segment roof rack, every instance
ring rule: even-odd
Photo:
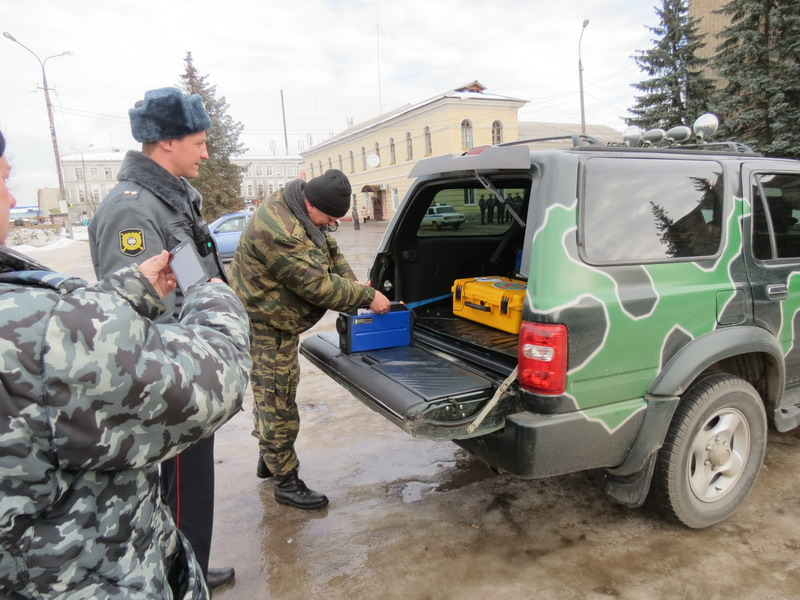
[[[564,135],[548,137],[534,138],[496,144],[499,146],[509,146],[542,142],[565,140],[571,140],[573,148],[578,148],[583,146],[585,142],[593,146],[595,145],[600,146],[604,145],[593,137],[583,134],[568,134]]]

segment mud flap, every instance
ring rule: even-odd
[[[415,437],[436,440],[448,440],[482,435],[503,428],[504,415],[512,409],[502,402],[486,415],[473,432],[467,429],[494,394],[496,383],[479,373],[429,350],[415,345],[381,349],[347,354],[341,351],[336,333],[311,336],[302,342],[300,352],[320,369],[347,389],[359,400]]]

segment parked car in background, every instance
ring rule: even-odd
[[[422,226],[431,226],[437,230],[445,226],[449,226],[457,230],[465,221],[465,215],[461,213],[457,213],[452,206],[445,204],[436,204],[429,207],[426,214],[422,220]]]
[[[249,211],[245,211],[223,215],[216,220],[208,227],[215,240],[220,258],[224,261],[230,261],[233,257],[243,230],[248,220],[253,213]]]

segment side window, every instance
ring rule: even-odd
[[[584,253],[590,262],[601,264],[660,261],[714,256],[720,249],[724,218],[722,169],[718,163],[710,161],[672,159],[608,158],[594,158],[587,161],[581,209],[581,233]]]
[[[246,218],[243,217],[239,218],[231,219],[225,222],[218,228],[218,232],[232,232],[239,231],[243,230],[246,223]]]
[[[800,174],[758,174],[753,177],[751,194],[752,202],[752,247],[754,256],[761,260],[769,260],[800,257]]]

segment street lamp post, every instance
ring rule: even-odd
[[[89,148],[93,147],[93,144],[90,144],[82,150],[78,150],[77,148],[71,147],[71,149],[77,151],[81,156],[82,174],[84,197],[84,201],[91,209],[93,217],[96,210],[93,199],[90,203],[86,182],[86,170],[85,165],[84,154]]]
[[[582,78],[583,68],[581,58],[581,43],[584,32],[589,23],[588,19],[583,21],[581,33],[579,38],[578,49],[578,60],[579,82],[580,107],[581,119],[581,134],[586,135],[585,113],[584,104],[583,77]]]
[[[63,174],[57,140],[53,114],[45,68],[45,63],[51,58],[63,56],[69,56],[73,54],[70,50],[64,51],[59,54],[48,56],[44,60],[40,59],[38,55],[29,48],[20,42],[12,35],[8,32],[4,31],[3,36],[15,43],[21,46],[33,55],[40,64],[42,72],[42,78],[48,116],[55,160],[59,184],[59,200],[65,200],[65,190]]]

